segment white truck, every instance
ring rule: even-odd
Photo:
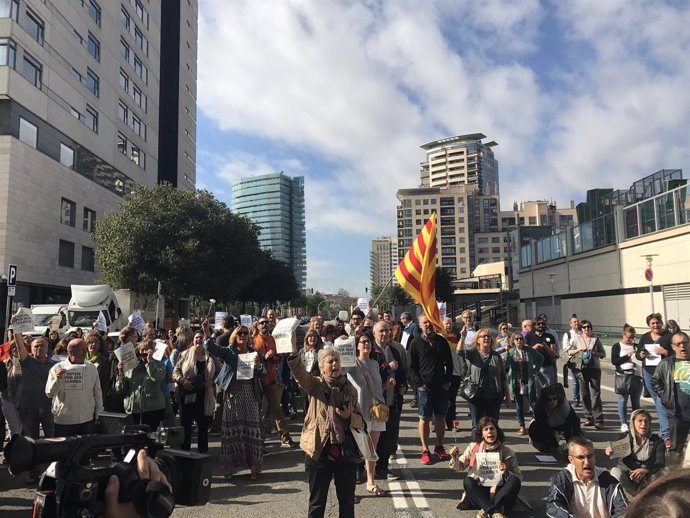
[[[129,290],[113,290],[109,285],[71,285],[72,296],[68,306],[68,319],[70,327],[80,327],[84,329],[91,329],[101,311],[104,313],[109,332],[118,331],[127,325],[129,316],[135,312],[139,311],[145,321],[155,321],[156,313],[156,295],[146,295],[138,294]],[[162,296],[159,305],[159,322],[162,326],[162,314],[165,309]]]
[[[60,316],[60,322],[57,330],[61,338],[64,337],[70,328],[70,324],[68,320],[68,314],[67,305],[63,304],[36,304],[31,306],[35,334],[43,334],[49,327],[51,319],[56,315]]]

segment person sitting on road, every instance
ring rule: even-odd
[[[611,469],[611,474],[620,481],[627,494],[634,495],[657,475],[666,466],[666,449],[662,439],[651,431],[651,415],[646,409],[638,409],[633,412],[630,419],[628,438],[631,446],[631,453],[620,459],[617,466]],[[611,457],[613,450],[608,446],[604,452]]]
[[[528,432],[533,447],[542,453],[550,453],[557,457],[563,457],[565,452],[559,449],[559,439],[562,435],[563,440],[568,441],[574,437],[583,435],[580,425],[580,419],[566,397],[562,385],[558,384],[543,389],[534,411],[534,419],[529,427]]]
[[[686,518],[690,506],[690,491],[688,491],[688,480],[690,480],[690,469],[668,470],[643,489],[629,505],[625,514],[625,518],[641,517]]]
[[[458,446],[453,446],[450,450],[450,467],[458,472],[467,470],[467,475],[464,479],[463,484],[465,492],[458,507],[460,510],[478,508],[482,510],[478,515],[488,518],[504,518],[503,512],[511,509],[516,500],[521,487],[521,474],[515,453],[512,449],[504,445],[505,437],[504,433],[493,418],[485,416],[479,419],[475,433],[475,441],[469,445],[460,456]],[[498,485],[489,487],[481,485],[479,477],[477,454],[491,452],[498,453],[500,461],[497,468],[501,473],[501,480]]]

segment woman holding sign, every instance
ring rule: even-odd
[[[450,467],[458,472],[468,471],[463,483],[465,493],[457,509],[481,508],[485,517],[503,518],[505,510],[510,510],[516,500],[521,487],[521,474],[514,450],[504,445],[505,434],[491,417],[482,417],[477,423],[475,434],[475,442],[469,445],[460,456],[458,446],[453,446],[449,452],[451,456]]]

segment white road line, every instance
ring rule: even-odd
[[[419,484],[412,473],[407,460],[401,447],[396,451],[397,457],[395,461],[400,469],[400,473],[402,474],[403,482],[390,482],[389,487],[393,495],[393,502],[396,509],[396,518],[405,518],[409,516],[409,511],[402,511],[409,508],[405,497],[409,495],[421,518],[435,518]],[[405,489],[402,488],[404,483]]]
[[[407,509],[408,506],[404,491],[400,482],[394,481],[396,482],[389,482],[388,485],[390,494],[392,495],[394,507],[397,509]]]

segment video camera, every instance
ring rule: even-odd
[[[41,477],[34,501],[33,518],[97,518],[105,515],[105,490],[112,475],[117,475],[120,483],[119,502],[132,502],[141,516],[156,518],[167,518],[173,511],[176,504],[192,506],[206,504],[209,498],[212,472],[209,455],[174,449],[164,449],[172,438],[180,435],[180,428],[160,428],[151,434],[145,427],[127,427],[123,434],[101,435],[91,435],[34,440],[16,434],[5,448],[5,457],[8,461],[10,473],[15,476],[42,464],[52,463]],[[154,459],[173,488],[172,494],[164,483],[139,479],[136,467],[136,455],[141,448],[146,448],[148,456]],[[94,451],[103,449],[129,449],[122,462],[118,462],[107,467],[90,467],[90,459]]]

